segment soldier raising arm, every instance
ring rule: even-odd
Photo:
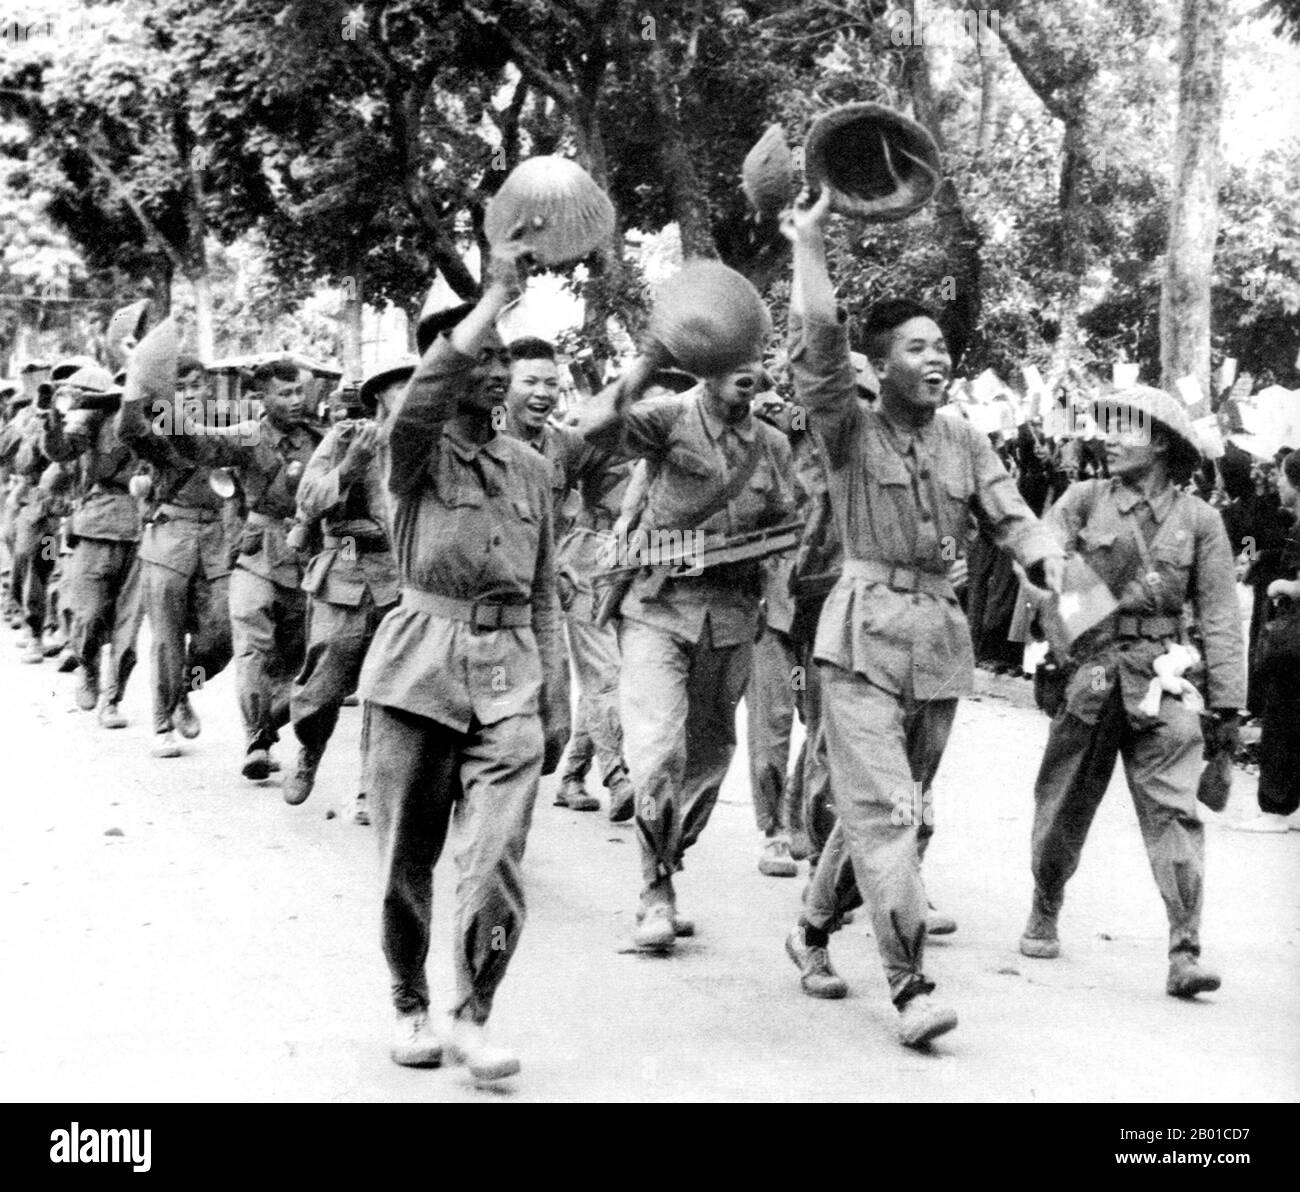
[[[463,1059],[477,1080],[506,1077],[520,1068],[514,1054],[486,1042],[482,1030],[525,921],[521,860],[541,774],[557,767],[569,729],[567,665],[561,640],[553,558],[550,466],[533,448],[500,432],[497,413],[510,375],[494,319],[519,286],[514,261],[493,259],[484,296],[463,320],[429,347],[395,409],[389,430],[388,484],[401,599],[377,630],[360,679],[369,724],[363,763],[364,788],[371,801],[381,849],[383,949],[390,969],[398,1029],[390,1053],[395,1063],[416,1066]],[[460,826],[454,956],[456,994],[447,1030],[431,1027],[425,960],[428,952],[433,870],[454,813]]]
[[[782,228],[795,247],[790,332],[796,394],[826,450],[829,494],[845,556],[843,570],[823,609],[813,653],[823,680],[823,710],[833,797],[850,844],[857,883],[869,907],[904,1045],[919,1046],[956,1025],[956,1015],[930,998],[934,987],[922,971],[927,901],[920,877],[921,826],[933,818],[929,792],[955,716],[957,698],[973,689],[973,657],[968,627],[947,575],[973,512],[987,520],[998,543],[1052,588],[1060,590],[1062,552],[1024,503],[985,438],[963,421],[934,417],[950,378],[951,362],[942,331],[921,304],[903,301],[878,304],[867,320],[867,350],[881,385],[879,408],[864,408],[857,402],[845,320],[837,306],[827,267],[823,234],[830,198],[825,194],[786,213]],[[826,965],[827,934],[839,924],[805,915],[786,945],[807,979]]]

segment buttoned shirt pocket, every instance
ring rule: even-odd
[[[1195,542],[1192,535],[1183,529],[1163,537],[1151,551],[1155,570],[1161,581],[1161,607],[1171,611],[1180,610],[1186,597],[1195,555]]]

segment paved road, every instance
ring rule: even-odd
[[[0,844],[0,1098],[7,1100],[714,1100],[1296,1100],[1300,1085],[1300,833],[1260,838],[1210,826],[1205,958],[1224,972],[1224,989],[1191,1005],[1164,996],[1164,920],[1127,795],[1118,780],[1101,809],[1062,919],[1064,955],[1058,962],[1026,961],[1015,949],[1031,889],[1027,863],[1032,781],[1046,722],[1023,703],[1027,685],[1002,681],[962,707],[938,789],[938,833],[926,863],[934,900],[959,920],[960,932],[930,949],[927,966],[962,1022],[926,1056],[898,1047],[875,951],[862,918],[834,941],[834,957],[852,992],[839,1004],[805,999],[781,948],[804,883],[758,875],[757,842],[742,767],[733,768],[716,815],[678,887],[701,932],[669,960],[626,953],[638,879],[631,830],[551,806],[551,783],[544,785],[526,860],[531,919],[494,1013],[493,1030],[521,1052],[525,1070],[506,1092],[473,1089],[463,1071],[402,1071],[387,1061],[387,977],[378,948],[374,832],[324,813],[353,792],[359,711],[348,709],[312,800],[290,809],[274,783],[252,785],[239,778],[236,711],[228,674],[197,699],[206,730],[185,758],[161,763],[147,757],[147,695],[141,669],[124,705],[132,727],[105,733],[72,704],[70,677],[19,664],[7,630],[0,633],[0,727],[5,823]],[[436,998],[447,995],[451,855],[438,878],[431,978]],[[1228,818],[1248,811],[1254,784],[1240,778]]]

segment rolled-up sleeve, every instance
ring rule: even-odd
[[[824,441],[829,462],[832,467],[840,467],[847,461],[859,411],[855,378],[850,357],[847,313],[841,308],[834,322],[805,318],[792,312],[789,321],[789,355],[797,402],[807,410],[811,427]]]

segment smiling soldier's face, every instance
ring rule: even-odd
[[[509,385],[506,401],[510,416],[515,424],[526,431],[534,433],[542,429],[558,401],[560,385],[558,366],[555,361],[544,358],[514,360],[511,365]]]

